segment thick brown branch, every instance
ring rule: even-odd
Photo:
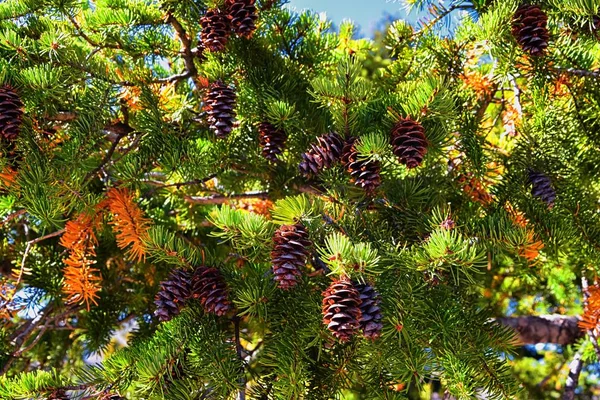
[[[578,325],[579,320],[578,317],[557,315],[546,315],[544,316],[531,316],[513,317],[497,318],[496,320],[502,324],[510,327],[514,329],[518,335],[519,341],[524,344],[551,343],[565,345],[571,344],[585,335],[585,332],[580,329]]]
[[[183,58],[186,70],[184,73],[167,78],[166,82],[175,81],[181,79],[185,79],[189,77],[196,77],[198,73],[194,61],[194,54],[192,50],[192,43],[190,38],[180,22],[169,12],[167,16],[166,22],[171,24],[176,32],[182,44],[182,58]]]

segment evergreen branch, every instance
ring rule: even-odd
[[[171,82],[182,79],[186,79],[190,77],[196,77],[198,73],[194,60],[194,54],[192,50],[192,45],[191,40],[186,31],[179,21],[174,16],[170,11],[167,14],[166,22],[171,24],[176,32],[182,44],[182,56],[186,69],[184,73],[167,78],[166,78],[165,82]]]
[[[245,199],[260,199],[264,200],[269,198],[269,192],[247,192],[249,193],[235,194],[228,195],[226,194],[222,194],[203,197],[193,196],[185,196],[185,200],[190,203],[206,205],[211,204],[223,204],[228,202],[232,200]]]
[[[62,111],[60,112],[59,112],[54,115],[46,117],[45,119],[50,121],[63,122],[69,122],[73,121],[77,119],[78,115],[76,112],[66,111]]]
[[[130,133],[134,131],[130,126],[120,122],[106,127],[105,128],[106,131],[113,133],[116,135],[110,148],[104,157],[99,165],[93,170],[88,173],[84,179],[84,182],[90,180],[108,163],[109,163],[120,141]]]
[[[600,70],[593,70],[593,71],[581,69],[569,68],[555,67],[552,69],[556,72],[560,73],[564,73],[580,77],[600,78]]]
[[[569,365],[569,373],[565,385],[565,390],[563,393],[562,400],[573,400],[575,397],[575,391],[578,385],[579,377],[583,366],[582,355],[582,349],[580,348],[575,355],[573,359]]]
[[[35,318],[29,321],[25,326],[22,332],[18,333],[15,337],[11,339],[11,342],[17,350],[11,353],[5,363],[0,370],[0,376],[1,376],[8,372],[10,367],[16,358],[16,354],[21,347],[24,342],[32,335],[34,331],[44,320],[52,310],[53,306],[50,303],[45,309],[41,311]]]
[[[108,43],[104,43],[100,44],[100,43],[93,40],[85,33],[79,24],[70,14],[71,13],[65,12],[67,18],[75,28],[81,38],[82,38],[89,44],[93,47],[100,48],[122,49],[121,45],[115,45]]]
[[[3,226],[7,224],[14,219],[19,217],[27,212],[27,210],[23,209],[14,212],[8,215],[0,224],[0,226]]]
[[[61,230],[54,232],[32,240],[27,242],[26,246],[21,262],[20,272],[19,272],[15,286],[16,288],[20,284],[25,268],[25,263],[29,253],[31,250],[32,246],[44,240],[54,237],[62,235],[65,231],[65,229],[61,229]]]

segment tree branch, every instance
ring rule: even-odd
[[[122,123],[116,123],[118,124],[110,125],[104,129],[115,134],[116,135],[110,148],[101,162],[96,168],[88,173],[83,181],[88,181],[106,165],[111,159],[121,139],[125,137],[130,133],[134,131],[130,126]]]
[[[191,40],[187,33],[179,21],[174,16],[171,12],[168,12],[166,22],[171,24],[176,32],[182,44],[182,56],[185,65],[186,71],[181,74],[175,75],[167,79],[165,82],[170,82],[191,77],[197,77],[198,72],[194,62],[194,54],[192,50],[192,45]]]
[[[578,326],[579,319],[576,317],[557,315],[547,315],[543,316],[533,316],[511,317],[498,318],[495,320],[503,325],[508,326],[514,329],[518,335],[519,341],[523,344],[552,343],[563,345],[572,344],[582,337],[586,334]]]
[[[193,196],[185,196],[185,200],[190,203],[206,205],[211,204],[223,204],[227,202],[232,200],[243,199],[268,199],[269,193],[267,192],[248,192],[248,193],[225,195],[215,195],[203,197]]]
[[[565,73],[571,75],[582,77],[600,78],[600,70],[592,70],[594,71],[572,68],[566,68],[556,67],[552,69],[555,70],[553,71],[560,73]]]

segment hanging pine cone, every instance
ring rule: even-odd
[[[518,8],[513,17],[512,28],[512,33],[521,48],[526,52],[533,56],[542,56],[548,46],[549,38],[549,32],[547,28],[547,24],[548,16],[536,5],[523,5]]]
[[[259,127],[259,142],[262,149],[262,155],[268,160],[272,162],[278,162],[278,156],[282,153],[287,137],[284,131],[280,129],[278,129],[269,122],[262,122]]]
[[[211,84],[208,92],[205,97],[205,102],[210,128],[218,138],[224,138],[231,133],[235,120],[235,113],[234,109],[236,101],[236,94],[234,90],[219,80]]]
[[[347,139],[343,148],[341,161],[342,163],[350,174],[356,186],[363,188],[367,193],[371,194],[380,186],[381,182],[380,169],[381,171],[380,163],[376,160],[359,160],[359,155],[356,149],[356,142],[359,138],[353,137]]]
[[[532,195],[539,198],[543,201],[550,207],[552,206],[556,198],[556,193],[552,185],[552,183],[549,177],[542,173],[529,169],[528,174],[529,175],[528,180],[532,187]]]
[[[287,290],[297,285],[301,273],[301,269],[305,266],[309,252],[309,249],[312,244],[309,239],[307,229],[300,223],[292,225],[283,225],[276,231],[273,239],[274,247],[271,253],[271,258],[274,277],[277,284],[280,289]]]
[[[255,21],[258,19],[256,12],[255,0],[228,0],[228,12],[234,32],[245,38],[250,38],[256,29]]]
[[[202,29],[200,37],[206,49],[212,52],[218,52],[224,50],[225,47],[228,41],[231,29],[231,21],[228,15],[224,12],[218,9],[209,9],[201,19],[200,22]]]
[[[177,269],[170,273],[168,279],[160,284],[161,287],[155,298],[155,303],[157,307],[154,315],[158,316],[160,321],[167,321],[178,315],[181,309],[190,296],[191,280],[191,275],[187,270]]]
[[[425,134],[425,130],[421,124],[409,118],[398,121],[392,130],[391,143],[393,147],[393,152],[398,158],[401,163],[406,165],[407,168],[415,168],[421,164],[424,156],[427,152],[428,143]]]
[[[340,158],[343,147],[343,140],[337,133],[332,132],[317,138],[317,143],[311,144],[309,150],[302,155],[303,161],[299,164],[299,169],[302,174],[308,177],[316,174],[325,168],[329,168]]]
[[[222,316],[231,310],[231,304],[228,298],[228,290],[226,282],[218,269],[201,266],[194,271],[193,280],[193,298],[198,298],[206,313],[216,314],[218,316]]]
[[[0,87],[0,133],[5,139],[12,140],[16,139],[19,133],[22,120],[23,110],[23,104],[17,93],[11,88],[11,87],[4,85],[6,86]]]
[[[350,340],[360,327],[361,310],[360,309],[360,297],[359,293],[354,287],[351,281],[347,277],[343,277],[335,281],[323,292],[323,304],[322,308],[323,318],[323,322],[336,338],[343,342]]]
[[[365,337],[369,339],[374,340],[380,336],[383,325],[381,322],[382,318],[380,306],[380,297],[373,287],[367,284],[359,284],[355,286],[358,291],[361,302],[360,304],[361,316],[359,321],[360,327]]]

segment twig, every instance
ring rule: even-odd
[[[243,348],[241,344],[240,337],[240,317],[236,316],[233,319],[234,324],[235,342],[236,350],[238,357],[242,362],[243,365],[245,363],[243,353]],[[242,372],[240,379],[240,389],[237,396],[236,400],[246,400],[246,384],[245,371]]]
[[[575,396],[575,391],[578,385],[579,377],[581,371],[583,366],[582,355],[581,348],[575,355],[569,365],[569,373],[565,385],[565,390],[563,393],[562,400],[574,400]]]
[[[117,147],[120,141],[130,133],[134,131],[132,128],[122,123],[117,123],[119,124],[112,125],[104,129],[110,132],[114,132],[116,136],[110,148],[101,162],[96,168],[88,173],[83,181],[88,181],[97,173],[109,162]]]
[[[11,340],[11,343],[16,347],[14,348],[20,349],[21,345],[31,336],[36,327],[40,325],[45,318],[50,313],[52,309],[52,305],[48,305],[45,309],[38,314],[35,318],[28,322],[28,324],[23,331]],[[16,357],[17,350],[10,355],[8,359],[5,363],[0,370],[0,376],[5,374],[9,369]]]
[[[564,73],[572,75],[581,77],[585,77],[600,78],[600,70],[592,70],[594,71],[580,69],[555,67],[553,70],[560,73]]]
[[[192,196],[185,196],[185,200],[190,203],[206,205],[211,204],[223,204],[231,200],[242,199],[268,199],[269,193],[267,192],[248,192],[248,193],[225,195],[216,195],[204,197]]]
[[[22,209],[14,212],[8,215],[0,224],[0,226],[4,226],[5,225],[12,220],[26,213],[27,211],[24,209]]]
[[[16,288],[20,284],[25,267],[25,262],[30,251],[32,246],[44,240],[61,235],[65,232],[65,229],[61,229],[61,230],[42,236],[27,242],[26,246],[21,262],[21,266],[19,274],[16,281],[15,286]]]
[[[161,188],[174,187],[179,188],[185,186],[203,184],[217,176],[217,174],[212,174],[204,178],[192,180],[190,181],[173,183],[169,184],[165,184],[161,182],[151,180],[143,181],[141,182],[147,183],[151,185],[158,186]]]

